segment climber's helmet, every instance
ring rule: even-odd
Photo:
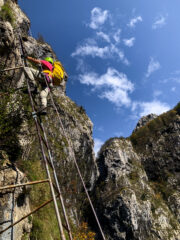
[[[52,64],[53,64],[54,61],[53,60],[51,57],[46,57],[44,60]]]

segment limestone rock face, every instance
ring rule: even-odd
[[[0,47],[2,52],[2,49],[6,49],[7,51],[7,48],[11,48],[14,44],[13,33],[13,29],[10,23],[8,22],[0,22]]]
[[[135,129],[133,130],[135,131],[142,127],[152,120],[158,117],[157,116],[156,114],[148,114],[150,115],[143,116],[138,122]]]
[[[27,192],[25,186],[20,188],[12,189],[8,189],[1,191],[0,196],[0,231],[7,227],[13,223],[18,220],[24,215],[29,214],[30,210],[29,198],[26,192]],[[6,154],[2,151],[0,151],[0,187],[17,184],[20,184],[28,181],[24,174],[11,163],[8,158]],[[14,239],[21,240],[24,233],[30,233],[31,228],[32,224],[27,218],[17,225],[0,235],[0,240],[9,240]]]
[[[43,59],[48,56],[48,57],[52,57],[52,58],[56,59],[56,56],[52,50],[52,49],[47,43],[43,43],[37,42],[34,38],[30,37],[28,37],[23,39],[24,41],[26,52],[29,56],[33,56],[40,59]]]
[[[92,137],[92,132],[93,124],[87,116],[84,109],[78,106],[68,97],[63,94],[59,95],[60,96],[55,97],[61,117],[65,132],[68,137],[69,143],[65,140],[63,134],[63,130],[60,125],[60,123],[56,115],[52,119],[54,112],[52,108],[48,109],[50,110],[48,117],[48,121],[46,121],[47,126],[50,137],[50,139],[53,138],[52,143],[53,148],[56,149],[58,144],[62,145],[63,157],[61,155],[61,151],[56,151],[55,155],[56,159],[60,159],[63,160],[65,165],[69,166],[72,170],[67,173],[61,173],[63,174],[67,174],[66,178],[68,183],[69,188],[71,188],[71,182],[74,177],[72,176],[77,173],[76,169],[72,168],[73,159],[72,156],[71,148],[69,148],[69,144],[71,144],[77,160],[82,168],[82,173],[85,179],[88,179],[87,187],[91,188],[97,175],[97,171],[96,167],[95,156],[93,150],[93,145],[94,145]],[[61,163],[59,161],[55,164],[60,167]]]
[[[20,32],[22,34],[27,34],[28,31],[30,26],[30,21],[23,11],[20,8],[17,4],[17,1],[15,0],[11,2],[10,6],[11,6],[13,10],[13,14],[15,19],[15,25],[14,23],[15,27],[14,28],[17,33]]]
[[[180,235],[179,212],[180,197],[179,193],[179,176],[180,126],[178,109],[172,111],[157,118],[153,115],[154,119],[149,126],[147,119],[152,119],[152,116],[147,116],[140,120],[139,126],[133,134],[133,138],[134,147],[132,146],[131,139],[116,138],[108,140],[101,148],[97,161],[99,172],[99,178],[94,188],[97,204],[97,208],[107,239],[111,240],[145,240],[149,239],[178,240]],[[155,132],[150,134],[147,143],[139,145],[140,138],[138,139],[139,134],[146,136],[146,131],[152,129],[152,125]],[[165,125],[155,126],[163,119]],[[169,114],[171,117],[169,120]]]

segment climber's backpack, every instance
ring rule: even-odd
[[[67,80],[67,76],[68,76],[65,70],[60,61],[55,61],[53,65],[54,68],[53,71],[52,75],[53,83],[54,86],[59,86],[61,84],[62,80]]]

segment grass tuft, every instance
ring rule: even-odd
[[[9,1],[5,3],[1,8],[0,13],[0,17],[3,21],[7,21],[11,23],[11,25],[13,25],[15,21],[15,19],[12,7],[11,8],[10,3]]]

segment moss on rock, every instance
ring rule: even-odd
[[[179,114],[180,108],[180,102],[174,109],[162,114],[153,120],[148,123],[144,126],[140,128],[136,131],[132,133],[132,134],[129,138],[132,143],[135,150],[140,153],[146,153],[146,145],[150,144],[152,141],[156,141],[160,136],[162,131],[168,128],[170,124],[171,123],[177,119],[177,114]]]
[[[10,5],[10,1],[7,1],[1,8],[0,13],[0,17],[3,21],[7,21],[11,23],[11,25],[13,25],[15,21],[15,19],[12,7]]]

